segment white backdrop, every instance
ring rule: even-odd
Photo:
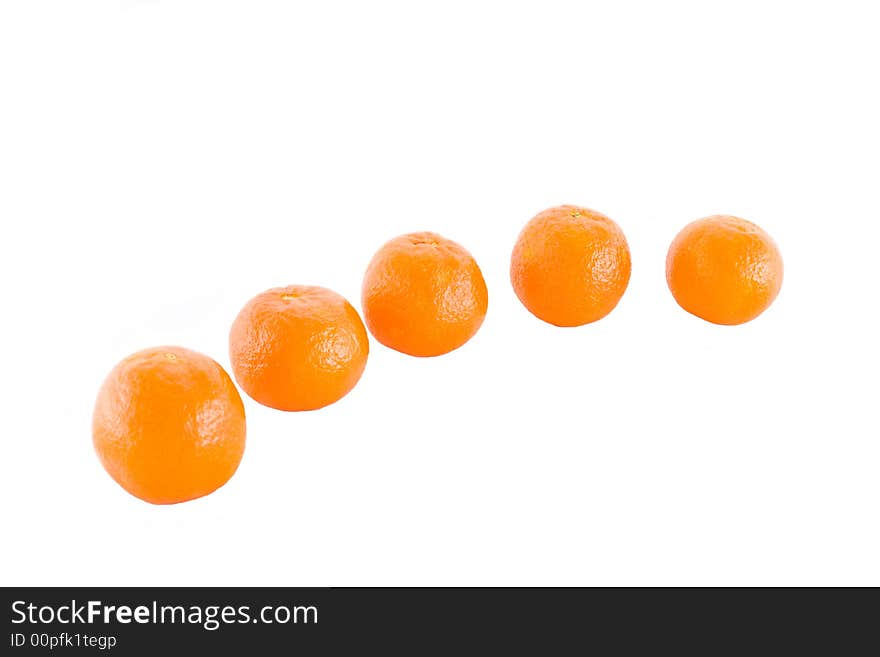
[[[0,580],[3,584],[336,585],[880,584],[878,393],[878,232],[880,19],[872,2],[396,2],[60,1],[7,0],[0,5],[0,219],[2,226],[3,343]],[[249,445],[236,477],[208,498],[172,507],[154,507],[129,496],[104,473],[90,445],[91,410],[101,380],[118,359],[143,347],[173,343],[205,352],[228,368],[227,331],[241,304],[263,288],[311,282],[335,289],[360,308],[360,278],[374,250],[394,234],[431,229],[466,245],[482,266],[491,298],[482,330],[460,350],[435,360],[406,357],[375,343],[361,383],[342,401],[317,413],[283,414],[246,400]],[[519,304],[508,282],[508,258],[519,229],[535,212],[562,203],[585,205],[610,215],[625,230],[634,259],[630,287],[614,313],[594,325],[562,330],[539,322]],[[679,310],[665,286],[664,263],[667,245],[686,222],[713,213],[738,214],[763,226],[779,243],[787,268],[781,295],[763,317],[740,327],[712,326]]]

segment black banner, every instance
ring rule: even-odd
[[[801,589],[460,589],[158,588],[2,588],[5,629],[2,654],[107,653],[126,655],[219,651],[223,654],[265,654],[258,651],[291,652],[310,655],[337,654],[423,654],[441,649],[450,654],[496,654],[501,647],[534,654],[571,654],[599,650],[603,654],[641,654],[647,648],[712,654],[733,649],[751,654],[788,654],[795,645],[805,645],[821,654],[862,654],[867,645],[876,648],[877,638],[868,631],[874,625],[878,606],[875,590]]]

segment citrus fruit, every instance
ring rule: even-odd
[[[230,355],[234,376],[244,391],[257,402],[276,409],[288,411],[301,411],[318,409],[339,400],[355,386],[363,373],[369,352],[368,336],[358,313],[343,297],[329,289],[316,286],[292,285],[267,290],[249,301],[234,320],[230,334]]]
[[[179,347],[158,347],[137,352],[118,363],[108,375],[99,392],[93,416],[93,443],[100,460],[111,477],[130,493],[143,500],[156,504],[172,504],[197,498],[209,494],[227,482],[237,469],[245,447],[245,416],[242,401],[232,381],[220,365],[205,355]]]
[[[373,336],[385,346],[409,355],[425,357],[445,354],[463,345],[474,335],[481,325],[487,312],[488,293],[480,268],[470,253],[458,243],[431,232],[417,232],[399,236],[385,243],[372,258],[365,273],[362,290],[362,302],[366,323]]]
[[[783,265],[780,253],[772,238],[759,226],[740,218],[727,215],[715,215],[689,223],[674,239],[669,249],[666,262],[667,283],[675,299],[683,309],[703,319],[717,324],[734,325],[752,320],[768,308],[779,292],[783,277]]]
[[[543,211],[530,220],[520,233],[511,256],[510,277],[515,293],[526,308],[537,317],[553,325],[564,327],[578,326],[599,320],[614,309],[627,287],[631,270],[630,252],[623,232],[615,222],[601,213],[572,205],[563,205]]]

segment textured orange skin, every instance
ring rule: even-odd
[[[626,290],[631,272],[630,252],[624,234],[616,223],[601,213],[572,205],[564,205],[545,210],[529,221],[519,235],[511,256],[510,277],[515,293],[527,309],[541,320],[560,327],[580,326],[601,319],[613,310]]]
[[[431,232],[417,232],[396,237],[381,247],[371,260],[364,277],[362,291],[362,304],[367,325],[374,337],[385,346],[412,356],[427,357],[445,354],[463,345],[477,332],[485,317],[488,305],[488,292],[480,269],[471,254],[458,243]]]
[[[771,237],[758,226],[741,218],[725,215],[715,215],[690,223],[676,236],[669,249],[666,264],[667,284],[678,304],[688,312],[710,322],[725,325],[736,325],[750,321],[766,310],[779,293],[783,278],[783,264],[780,252]]]
[[[209,494],[227,482],[237,469],[244,451],[246,432],[244,407],[235,386],[220,365],[208,357],[188,349],[167,346],[143,350],[124,359],[110,372],[99,392],[93,416],[93,443],[100,460],[110,476],[131,494],[152,504],[171,504],[187,501]]]
[[[340,295],[324,287],[293,285],[268,290],[258,295],[246,304],[233,323],[230,334],[230,357],[235,378],[244,391],[257,402],[279,410],[290,411],[314,410],[336,402],[354,387],[364,371],[369,351],[368,336],[357,311]]]

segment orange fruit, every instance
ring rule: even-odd
[[[425,357],[445,354],[463,345],[477,332],[487,314],[488,292],[480,269],[472,255],[458,243],[431,232],[417,232],[396,237],[383,245],[373,257],[365,273],[362,290],[362,304],[367,325],[374,337],[385,346],[409,355]]]
[[[613,310],[626,290],[631,272],[630,252],[623,232],[615,222],[601,213],[572,205],[564,205],[545,210],[530,220],[520,233],[511,256],[510,277],[515,293],[526,308],[539,319],[554,325],[564,327],[580,326],[601,319]]]
[[[674,239],[669,249],[666,262],[667,283],[675,299],[683,309],[703,319],[717,324],[734,325],[752,320],[768,308],[779,292],[783,277],[783,265],[780,253],[772,238],[758,226],[741,218],[727,215],[714,215],[688,224]]]
[[[293,285],[268,290],[251,299],[240,312],[232,324],[229,341],[232,366],[235,378],[244,391],[257,402],[279,410],[292,411],[315,410],[337,401],[349,392],[359,380],[365,367],[369,350],[368,336],[358,313],[342,296],[326,288],[315,286]]]
[[[243,455],[246,431],[244,407],[234,384],[220,365],[205,355],[179,347],[158,347],[140,351],[122,360],[108,375],[99,392],[93,416],[93,443],[99,458],[107,472],[127,491],[140,499],[156,504],[174,504],[207,495],[226,483],[236,470]]]

